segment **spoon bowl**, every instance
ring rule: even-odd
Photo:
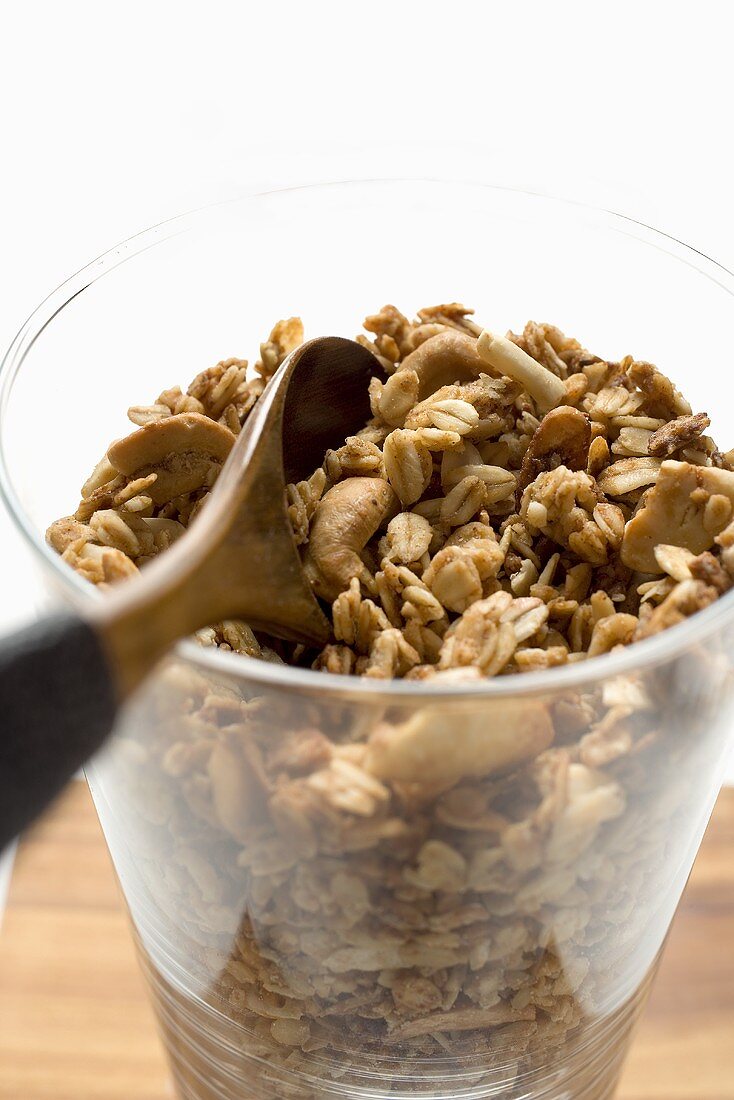
[[[189,531],[136,580],[115,590],[98,607],[94,622],[116,675],[121,696],[127,695],[173,642],[208,624],[231,618],[245,619],[251,627],[291,641],[324,645],[331,629],[304,573],[287,510],[286,483],[306,478],[323,460],[324,452],[364,425],[370,415],[368,385],[379,364],[372,354],[356,342],[338,337],[313,339],[294,350],[275,373],[240,433],[211,494]]]

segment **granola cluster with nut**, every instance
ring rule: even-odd
[[[323,1099],[357,1090],[401,1095],[558,1095],[607,1100],[667,928],[672,868],[683,868],[723,743],[715,709],[731,679],[724,654],[691,648],[677,661],[608,678],[545,694],[394,700],[393,705],[289,692],[171,661],[132,704],[113,743],[109,789],[120,803],[136,927],[173,1050],[185,1050],[176,1073],[199,1096],[216,1063],[212,1095]],[[390,305],[365,321],[382,375],[371,383],[371,423],[331,453],[308,480],[287,488],[291,521],[314,592],[330,607],[334,638],[318,655],[256,634],[243,622],[220,622],[199,633],[203,645],[345,674],[451,683],[565,665],[610,652],[681,621],[717,598],[734,582],[734,471],[706,433],[708,423],[652,365],[631,358],[607,363],[551,326],[532,323],[503,339],[481,330],[464,307],[452,303],[420,311],[412,322]],[[242,360],[228,360],[129,414],[139,430],[113,445],[85,485],[78,511],[49,529],[50,543],[95,584],[129,576],[178,538],[200,510],[235,438],[272,372],[304,337],[299,321],[276,324],[250,379]]]
[[[374,353],[384,374],[371,382],[372,420],[330,453],[310,478],[287,489],[291,522],[313,590],[330,608],[334,639],[318,654],[255,637],[244,623],[217,624],[199,634],[203,643],[334,672],[384,678],[428,679],[458,667],[489,676],[553,667],[585,659],[644,638],[706,606],[730,586],[734,572],[734,476],[730,454],[722,454],[705,432],[709,424],[653,365],[628,357],[616,363],[603,360],[549,324],[528,323],[521,335],[495,336],[471,320],[472,311],[454,303],[420,310],[414,322],[390,305],[364,321],[374,340],[357,338]],[[132,407],[128,414],[139,430],[113,444],[84,486],[77,512],[49,527],[48,539],[71,565],[97,584],[130,575],[179,537],[200,509],[235,439],[268,379],[304,335],[300,319],[277,323],[249,379],[246,360],[227,359],[197,376],[184,394],[177,388],[164,391],[152,405]]]

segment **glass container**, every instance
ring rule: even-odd
[[[733,593],[685,623],[624,651],[569,666],[472,684],[382,683],[275,665],[183,641],[124,710],[108,746],[87,771],[182,1100],[428,1097],[599,1100],[610,1097],[721,782],[732,723]],[[721,349],[734,314],[734,277],[698,252],[627,218],[546,197],[470,184],[381,180],[325,185],[243,197],[157,226],[104,255],[53,293],[29,319],[5,357],[0,395],[0,477],[8,504],[55,595],[82,609],[98,597],[43,542],[45,526],[74,508],[80,485],[111,440],[129,430],[124,411],[224,357],[251,357],[277,318],[300,314],[308,334],[355,335],[365,314],[390,301],[406,312],[437,301],[464,300],[491,329],[519,329],[526,319],[550,320],[610,360],[629,352],[659,364],[694,404],[712,415],[712,432],[724,448],[734,441],[721,389]]]

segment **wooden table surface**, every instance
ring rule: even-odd
[[[47,817],[33,829],[20,846],[0,940],[0,1100],[171,1100],[173,1094],[151,1011],[145,997],[115,880],[85,784],[74,783]],[[631,1054],[617,1100],[734,1100],[734,790],[721,796],[675,923],[657,983]]]

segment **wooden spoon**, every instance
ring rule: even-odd
[[[209,498],[189,530],[173,546],[144,569],[140,577],[119,585],[94,604],[85,617],[54,616],[0,643],[0,846],[39,811],[109,733],[118,707],[176,641],[202,627],[229,618],[245,619],[252,627],[286,639],[323,645],[329,638],[330,626],[304,574],[287,513],[285,484],[309,476],[323,461],[324,452],[363,426],[370,416],[368,383],[378,364],[372,354],[353,341],[332,337],[310,341],[292,352],[272,378],[236,441]]]

